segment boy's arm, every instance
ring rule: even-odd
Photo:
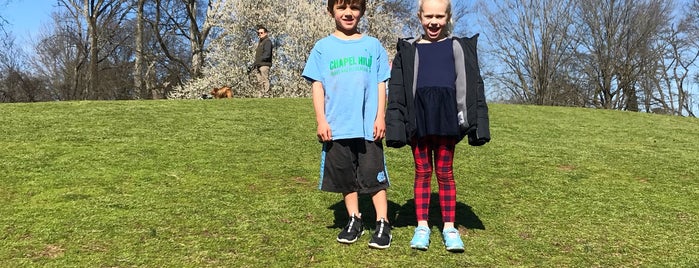
[[[325,102],[324,89],[322,83],[318,81],[314,81],[312,84],[312,98],[316,117],[317,125],[317,136],[320,142],[325,142],[332,141],[332,134],[331,129],[326,119],[325,114]]]
[[[374,131],[373,135],[375,141],[379,141],[385,137],[386,125],[385,120],[386,98],[386,85],[385,81],[378,84],[378,104],[377,113],[374,126]]]

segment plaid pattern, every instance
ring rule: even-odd
[[[439,187],[440,204],[443,222],[455,222],[456,198],[456,188],[453,173],[453,159],[456,141],[454,138],[441,136],[427,136],[415,141],[411,145],[415,163],[415,174],[414,193],[416,212],[416,216],[418,221],[428,220],[431,189],[431,179],[433,168],[433,159]]]

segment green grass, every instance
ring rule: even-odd
[[[467,249],[462,255],[445,252],[435,226],[429,251],[412,251],[408,246],[415,223],[412,190],[413,164],[409,149],[385,149],[392,185],[388,192],[394,240],[389,250],[368,249],[368,234],[351,246],[336,243],[335,237],[346,218],[339,195],[317,191],[320,144],[315,140],[315,122],[310,99],[237,99],[225,100],[90,102],[64,102],[0,105],[0,267],[271,267],[405,267],[450,266],[501,267],[505,266],[606,267],[652,266],[687,267],[699,265],[699,127],[699,119],[588,109],[491,104],[492,142],[481,148],[458,144],[454,165],[458,191],[457,218]],[[440,217],[437,202],[433,202],[431,217],[437,225]],[[365,217],[372,217],[371,204],[363,197]]]

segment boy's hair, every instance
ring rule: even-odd
[[[263,26],[259,26],[258,25],[257,30],[262,30],[266,33],[268,32],[267,28]]]
[[[352,4],[356,4],[360,5],[361,9],[361,10],[360,14],[364,14],[366,10],[366,0],[327,0],[328,4],[327,9],[330,14],[334,14],[333,11],[335,4],[346,4],[350,5]]]

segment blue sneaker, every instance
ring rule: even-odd
[[[464,252],[464,245],[460,237],[460,235],[457,229],[453,228],[446,228],[448,229],[444,229],[442,233],[446,250],[452,252]]]
[[[410,243],[410,247],[414,249],[425,250],[427,250],[430,242],[429,240],[430,234],[430,229],[427,227],[423,226],[419,226],[415,228],[415,230],[414,235]]]

